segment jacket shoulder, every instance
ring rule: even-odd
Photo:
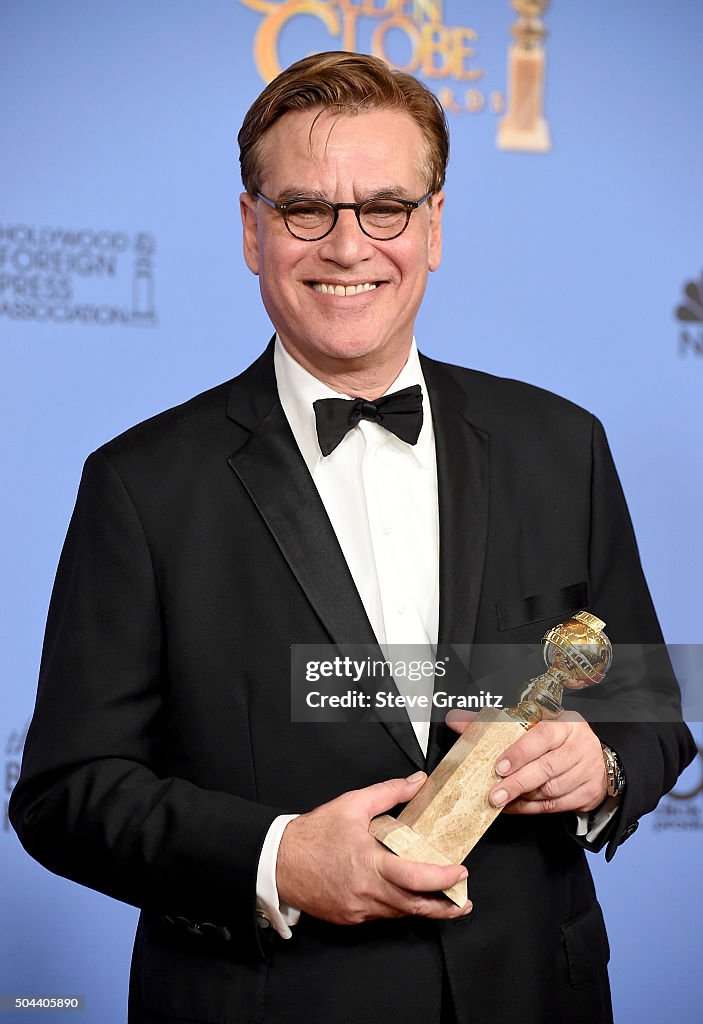
[[[160,412],[132,426],[99,447],[93,455],[102,455],[116,467],[132,463],[134,459],[164,457],[169,461],[179,454],[208,445],[215,438],[221,438],[227,433],[228,422],[226,412],[228,396],[233,382],[229,380],[205,391],[175,406]]]
[[[127,462],[144,457],[149,460],[161,454],[165,455],[169,464],[190,457],[201,458],[205,453],[222,452],[222,446],[236,446],[241,436],[241,427],[236,421],[253,423],[268,411],[277,396],[273,366],[273,343],[271,342],[258,358],[236,376],[201,393],[178,405],[157,414],[133,426],[99,448],[96,452],[115,462]]]
[[[506,429],[510,430],[568,428],[590,432],[596,419],[592,413],[572,401],[541,387],[518,380],[499,376],[423,357],[423,366],[428,377],[438,382],[446,381],[461,394],[466,416],[474,424],[491,433]]]
[[[170,439],[195,427],[203,427],[210,421],[221,418],[225,414],[227,398],[233,381],[229,380],[189,398],[175,406],[147,418],[100,445],[98,451],[111,455],[129,451],[131,447],[146,444],[151,440],[163,437]]]

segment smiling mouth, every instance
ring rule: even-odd
[[[313,290],[321,294],[332,295],[340,297],[348,297],[353,296],[374,290],[384,282],[365,282],[357,284],[346,285],[339,283],[330,283],[314,281],[308,282],[308,284]]]

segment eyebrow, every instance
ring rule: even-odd
[[[311,199],[330,202],[325,193],[314,189],[307,189],[296,186],[289,186],[280,191],[277,201],[281,203],[288,203],[300,200]],[[401,199],[406,200],[411,198],[410,193],[405,189],[399,186],[386,185],[375,189],[368,189],[358,197],[358,202],[362,203],[372,199]]]

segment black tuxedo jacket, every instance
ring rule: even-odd
[[[241,376],[128,431],[89,457],[56,579],[47,627],[36,710],[11,805],[11,819],[28,851],[52,870],[142,909],[130,981],[130,1021],[370,1023],[398,1018],[408,1024],[438,1022],[442,991],[463,1022],[609,1021],[606,935],[583,850],[566,815],[501,816],[468,859],[474,913],[453,923],[408,919],[341,928],[304,916],[287,943],[261,928],[254,909],[259,851],[272,819],[281,812],[305,811],[353,788],[409,773],[426,764],[409,722],[291,723],[289,689],[291,643],[374,643],[375,639],[337,540],[277,399],[271,347]],[[587,412],[537,388],[422,359],[436,433],[440,516],[440,643],[477,644],[535,643],[546,628],[585,606],[604,619],[613,642],[658,642],[661,638],[639,562],[628,515],[601,427]],[[684,725],[597,725],[624,762],[630,784],[607,838],[609,857],[670,786],[694,752]],[[444,726],[433,727],[428,761],[431,768],[452,737]]]

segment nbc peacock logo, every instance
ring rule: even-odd
[[[690,281],[685,284],[683,290],[685,299],[676,307],[675,315],[681,326],[679,337],[679,355],[684,356],[690,355],[703,356],[703,271],[699,279]]]

